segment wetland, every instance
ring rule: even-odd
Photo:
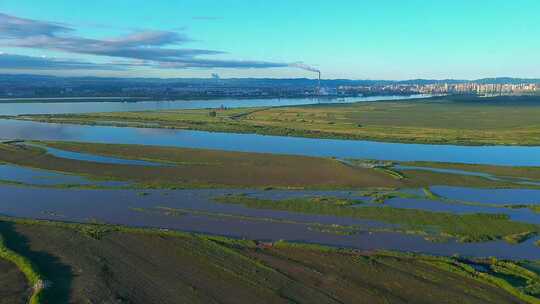
[[[215,288],[228,290],[219,294],[220,302],[237,303],[239,298],[246,301],[326,303],[353,302],[360,297],[373,303],[417,301],[426,297],[409,288],[428,288],[435,299],[448,299],[452,303],[538,303],[540,247],[540,148],[536,145],[536,104],[527,99],[507,100],[465,100],[461,97],[437,97],[419,100],[362,102],[253,108],[247,100],[224,109],[211,109],[202,102],[199,109],[178,109],[165,104],[163,109],[130,109],[144,112],[89,113],[84,110],[41,113],[38,105],[34,114],[0,118],[0,232],[5,258],[1,259],[0,295],[9,295],[10,303],[22,303],[31,296],[41,303],[90,302],[177,303],[183,301],[202,303],[216,300]],[[361,123],[360,132],[345,127]],[[475,122],[472,115],[480,113],[482,117]],[[171,294],[170,289],[184,292]]]

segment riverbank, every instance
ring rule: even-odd
[[[182,129],[218,132],[244,133],[315,138],[362,140],[409,143],[466,145],[510,145],[531,146],[540,145],[540,126],[537,119],[540,115],[540,103],[529,97],[524,101],[515,97],[501,98],[457,97],[447,96],[403,101],[389,101],[363,102],[347,104],[330,104],[234,109],[167,110],[163,111],[44,115],[19,116],[13,118],[53,123],[59,123],[177,129]]]
[[[428,95],[413,95],[411,96],[381,96],[359,97],[321,97],[277,98],[266,97],[256,98],[243,98],[199,99],[201,98],[164,100],[147,98],[148,99],[124,98],[120,97],[112,98],[105,97],[87,98],[18,99],[0,101],[0,112],[2,116],[10,116],[40,114],[73,114],[103,112],[113,112],[167,110],[184,109],[211,109],[262,107],[269,107],[303,105],[327,103],[335,104],[384,100],[405,100],[432,97]]]

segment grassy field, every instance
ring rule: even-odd
[[[480,273],[471,268],[468,260],[384,252],[363,252],[281,242],[270,244],[175,232],[108,226],[73,224],[3,218],[0,222],[0,231],[10,249],[30,259],[50,283],[44,291],[44,303],[292,303],[538,303],[536,289],[539,279],[538,275],[514,263],[493,260],[484,262],[491,271]]]
[[[507,215],[495,214],[474,214],[456,215],[456,214],[409,209],[402,209],[383,206],[379,207],[354,207],[318,201],[308,198],[290,199],[277,201],[261,199],[240,195],[217,197],[218,202],[222,203],[243,205],[250,208],[280,210],[311,214],[318,214],[347,217],[374,220],[401,225],[398,230],[406,232],[417,233],[442,237],[455,237],[464,242],[476,242],[502,239],[512,243],[521,242],[539,233],[540,226],[532,224],[510,221]]]
[[[122,125],[203,130],[209,131],[251,133],[306,137],[356,139],[399,142],[468,145],[540,145],[540,97],[500,97],[490,98],[468,97],[436,97],[436,98],[407,101],[363,102],[353,104],[297,106],[285,107],[217,110],[183,110],[63,115],[35,115],[20,118],[43,121],[88,124]]]
[[[382,173],[369,169],[349,167],[333,159],[306,157],[204,150],[125,145],[111,145],[64,143],[49,143],[49,145],[58,148],[106,155],[162,161],[175,166],[146,166],[94,163],[54,157],[45,153],[43,149],[10,145],[0,145],[0,160],[25,166],[92,176],[109,179],[126,180],[133,181],[149,187],[286,187],[336,188],[398,186],[398,182]]]
[[[0,161],[36,168],[71,173],[104,179],[131,181],[137,183],[139,187],[158,188],[242,187],[263,188],[273,187],[278,188],[334,189],[422,187],[437,185],[489,187],[516,187],[520,185],[504,182],[493,181],[479,177],[437,173],[418,170],[408,170],[403,179],[397,179],[394,175],[381,170],[348,165],[335,159],[311,157],[235,152],[183,148],[148,146],[62,142],[40,142],[58,149],[131,159],[139,159],[165,163],[173,166],[149,166],[108,164],[73,160],[55,157],[38,148],[9,145],[0,145]]]

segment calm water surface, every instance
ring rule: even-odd
[[[534,189],[485,189],[461,187],[441,186],[436,186],[429,188],[436,194],[446,198],[457,200],[491,204],[499,204],[503,205],[508,204],[540,204],[540,190]]]
[[[208,100],[172,101],[149,101],[127,102],[109,102],[89,101],[67,102],[47,102],[43,103],[37,102],[30,103],[16,102],[9,103],[5,102],[0,103],[0,115],[46,114],[68,114],[102,112],[112,112],[135,111],[187,109],[216,108],[223,106],[230,108],[251,107],[283,106],[296,105],[304,105],[322,103],[349,103],[365,101],[394,100],[401,100],[432,97],[429,95],[413,95],[411,96],[383,96],[361,97],[329,98],[281,98],[259,99],[230,99]]]
[[[318,139],[247,134],[223,133],[198,131],[124,127],[92,126],[45,123],[0,119],[0,138],[9,139],[55,140],[127,144],[139,144],[214,149],[236,151],[302,155],[325,157],[350,158],[407,161],[428,161],[485,164],[491,165],[540,166],[540,147],[496,146],[462,146],[389,143],[367,141],[349,140]]]
[[[509,215],[510,220],[535,224],[540,224],[540,213],[534,212],[527,208],[516,209],[492,207],[488,206],[466,205],[467,204],[454,203],[439,201],[433,201],[425,199],[393,198],[386,201],[384,205],[398,208],[424,210],[432,212],[440,212],[456,214],[471,214],[476,213],[499,214]]]
[[[384,227],[383,223],[327,216],[308,215],[282,211],[251,209],[238,205],[220,204],[213,202],[212,198],[219,195],[242,193],[246,190],[186,190],[166,191],[150,190],[148,195],[141,196],[137,190],[104,190],[46,189],[0,185],[0,194],[2,201],[0,213],[9,216],[83,222],[98,220],[102,222],[142,227],[156,227],[222,235],[234,237],[276,241],[280,239],[294,241],[315,243],[368,250],[381,249],[408,251],[445,255],[458,254],[468,256],[485,257],[490,256],[513,259],[540,259],[540,251],[534,244],[535,238],[521,244],[513,245],[500,241],[481,243],[460,243],[453,241],[437,243],[427,241],[419,236],[388,232],[362,232],[352,235],[342,235],[327,233],[309,229],[307,224],[312,222],[358,225],[362,227]],[[284,223],[203,216],[194,214],[179,216],[134,211],[132,207],[149,208],[163,206],[175,208],[188,208],[206,211],[221,212],[267,218],[274,218],[292,220],[300,223]],[[283,193],[274,193],[270,190],[269,197],[282,197]],[[337,195],[341,193],[327,193]]]
[[[48,154],[61,158],[71,159],[75,160],[100,163],[111,164],[135,165],[140,166],[168,166],[168,164],[148,161],[143,160],[127,159],[114,157],[102,156],[93,154],[76,152],[62,150],[41,145],[35,144],[24,143],[24,145],[35,146],[46,150]]]
[[[353,225],[365,228],[385,228],[390,226],[380,222],[319,215],[310,215],[281,211],[252,209],[238,205],[218,204],[212,200],[215,196],[248,192],[255,197],[274,199],[319,195],[363,199],[355,193],[344,191],[274,191],[239,190],[150,190],[148,195],[141,195],[139,190],[115,189],[90,190],[76,189],[47,189],[0,185],[0,213],[11,216],[85,222],[95,220],[109,223],[135,226],[164,228],[266,240],[290,240],[364,249],[381,249],[411,251],[442,255],[491,256],[516,259],[540,259],[540,250],[533,244],[538,238],[516,245],[508,244],[502,241],[466,244],[454,242],[438,243],[428,242],[419,236],[385,232],[365,232],[353,235],[337,235],[308,229],[311,223]],[[140,144],[315,156],[406,161],[433,161],[501,165],[540,166],[540,147],[465,147],[461,146],[408,144],[339,140],[297,138],[248,134],[215,133],[195,131],[55,124],[0,119],[0,139],[58,140],[107,143]],[[261,100],[230,100],[126,103],[107,102],[15,104],[0,103],[0,115],[73,113],[205,108],[224,106],[232,107],[271,106],[318,103],[312,99],[265,99]],[[436,193],[449,199],[495,204],[540,204],[540,190],[510,189],[491,190],[438,186],[431,189]],[[460,214],[479,212],[508,214],[514,220],[540,224],[540,216],[526,209],[509,209],[451,204],[420,199],[396,199],[386,202],[390,206]],[[81,177],[34,170],[3,164],[0,168],[0,179],[40,185],[53,185],[67,183],[86,184],[91,182]],[[259,218],[269,218],[295,222],[269,222],[245,219],[207,216],[191,213],[178,217],[162,214],[134,211],[133,208],[151,208],[159,206],[221,213]],[[49,149],[50,153],[62,157],[91,161],[134,164],[127,160]],[[337,102],[350,102],[363,100],[357,98],[332,101]],[[153,165],[143,161],[139,165]],[[442,172],[452,174],[463,172]]]

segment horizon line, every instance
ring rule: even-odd
[[[14,73],[0,73],[0,77],[11,76],[30,76],[64,78],[86,78],[109,79],[150,79],[171,80],[176,79],[180,80],[182,79],[189,80],[187,79],[198,80],[211,80],[215,81],[224,80],[250,79],[273,80],[309,80],[318,81],[317,77],[312,78],[308,77],[293,77],[289,78],[275,77],[222,77],[218,78],[208,77],[155,77],[133,76],[93,76],[89,75],[85,76],[62,76],[50,74]],[[419,78],[397,79],[377,79],[363,78],[359,79],[347,78],[321,78],[321,81],[388,81],[395,82],[418,81],[435,81],[439,82],[450,81],[466,81],[471,82],[494,79],[495,80],[502,80],[506,79],[511,80],[527,80],[540,82],[540,76],[536,78],[532,77],[493,76],[491,77],[485,77],[473,79],[455,78]]]

